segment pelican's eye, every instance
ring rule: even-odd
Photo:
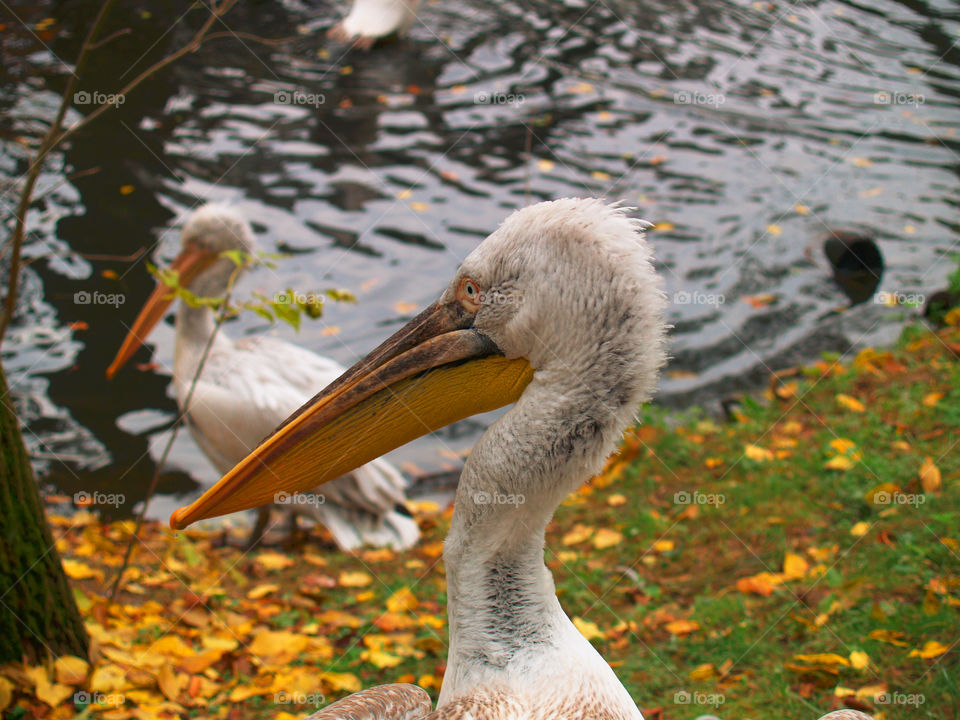
[[[460,283],[457,292],[457,300],[468,310],[475,313],[480,307],[482,303],[482,295],[478,284],[471,278],[465,276]]]

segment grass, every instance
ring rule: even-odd
[[[746,718],[815,718],[833,707],[858,707],[883,718],[960,718],[960,452],[960,332],[913,329],[889,352],[862,351],[855,359],[828,357],[778,384],[758,400],[746,400],[736,421],[724,424],[691,411],[678,418],[651,408],[603,474],[565,502],[548,528],[547,556],[563,606],[615,670],[648,717],[683,720],[712,712],[727,720]],[[108,606],[102,596],[122,552],[129,525],[100,526],[91,515],[55,519],[62,550],[98,649],[92,676],[81,683],[114,707],[91,706],[112,719],[149,716],[225,717],[242,705],[244,717],[291,718],[361,686],[400,680],[420,683],[436,696],[446,657],[445,589],[440,552],[450,513],[421,506],[424,540],[408,555],[376,550],[349,556],[329,551],[319,530],[295,553],[218,548],[206,532],[172,533],[156,525],[148,527],[118,605]],[[69,698],[53,709],[22,686],[9,717],[31,714],[71,717],[78,708]],[[30,683],[8,667],[6,677]]]

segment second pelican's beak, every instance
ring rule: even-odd
[[[169,523],[178,530],[196,521],[276,502],[277,495],[305,492],[337,478],[418,437],[472,415],[495,409],[517,400],[534,375],[527,359],[506,359],[494,343],[472,327],[472,318],[456,306],[433,304],[302,407],[249,455],[190,506],[175,511]]]
[[[160,280],[141,310],[116,356],[106,372],[107,379],[112,379],[122,367],[145,341],[150,332],[163,317],[174,298],[174,291]],[[178,273],[180,287],[186,287],[194,277],[212,264],[217,258],[217,254],[188,246],[175,259],[170,269]]]

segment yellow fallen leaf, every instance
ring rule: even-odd
[[[119,191],[123,195],[128,195],[134,192],[135,189],[133,185],[126,184],[120,187]]]
[[[843,471],[851,469],[854,465],[854,461],[850,457],[843,455],[831,457],[823,466],[827,469],[839,470]]]
[[[662,539],[663,540],[658,540],[653,543],[653,549],[658,552],[668,552],[673,550],[675,546],[674,541],[670,540]]]
[[[850,528],[850,534],[855,537],[861,537],[867,533],[869,529],[870,525],[867,521],[860,521]]]
[[[623,535],[617,531],[605,528],[600,528],[596,533],[593,539],[593,544],[596,549],[600,550],[620,544],[623,539]]]
[[[578,630],[587,640],[602,639],[605,637],[603,633],[596,624],[590,621],[586,621],[579,617],[574,617],[572,622]]]
[[[931,392],[923,397],[922,404],[927,407],[932,407],[936,406],[943,396],[943,393],[939,392]]]
[[[792,658],[799,662],[816,666],[835,667],[842,666],[847,667],[851,665],[850,661],[842,656],[832,653],[817,653],[819,654],[797,655]]]
[[[81,562],[67,558],[62,561],[64,570],[68,577],[78,580],[101,577],[102,579],[102,574]]]
[[[809,207],[803,204],[798,203],[793,208],[796,213],[802,215],[808,215],[810,211]]]
[[[856,412],[864,412],[866,408],[860,401],[846,394],[836,394],[836,402],[844,408]]]
[[[161,655],[169,657],[186,657],[195,654],[193,650],[180,636],[169,634],[164,636],[149,646],[148,653]]]
[[[782,578],[776,574],[767,572],[763,572],[753,576],[738,579],[736,585],[738,591],[747,594],[755,594],[763,596],[768,596],[773,592],[776,586],[782,584]]]
[[[249,591],[246,595],[247,599],[255,600],[260,599],[279,590],[280,586],[276,584],[260,584]]]
[[[268,658],[284,655],[296,655],[305,650],[309,642],[309,637],[289,631],[279,631],[263,630],[257,634],[248,649],[252,655]]]
[[[387,609],[392,612],[397,612],[414,610],[418,605],[418,600],[413,594],[409,587],[404,587],[391,595],[386,602]]]
[[[700,665],[696,668],[688,673],[688,679],[693,682],[709,680],[717,674],[716,670],[713,665],[709,663],[705,663]]]
[[[442,680],[443,679],[431,674],[424,674],[418,678],[417,683],[419,686],[427,690],[433,690],[439,692],[442,685]]]
[[[675,229],[675,225],[673,223],[664,221],[656,223],[649,229],[655,231],[660,231],[664,232],[671,231]]]
[[[394,667],[398,665],[402,662],[402,658],[380,650],[366,650],[361,653],[361,659],[381,669]]]
[[[74,688],[59,683],[51,682],[45,667],[41,666],[25,668],[25,673],[32,682],[35,696],[40,700],[52,708],[58,706],[74,693]]]
[[[164,696],[169,700],[176,701],[183,689],[189,681],[188,675],[181,673],[176,673],[171,665],[163,665],[160,669],[157,675],[157,684]]]
[[[774,224],[769,224],[766,229],[768,234],[776,236],[782,234],[782,229],[780,225]]]
[[[855,442],[845,438],[834,438],[829,444],[834,451],[840,454],[847,454],[856,448]]]
[[[372,578],[368,573],[361,571],[343,571],[339,576],[338,583],[341,587],[356,588],[364,587],[368,585],[372,582]]]
[[[876,640],[903,647],[907,646],[906,642],[902,640],[905,634],[901,631],[895,631],[883,629],[870,631],[869,637]]]
[[[744,451],[744,455],[750,459],[759,462],[766,462],[774,459],[774,454],[769,450],[753,444],[746,444]]]
[[[684,619],[670,622],[665,625],[668,632],[675,635],[685,635],[699,629],[699,624],[695,621]]]
[[[67,685],[79,685],[85,682],[89,674],[90,666],[88,662],[80,657],[72,656],[61,656],[55,661],[54,666],[57,682]]]
[[[868,654],[862,651],[852,651],[849,656],[850,664],[853,668],[858,670],[867,668],[870,662]]]
[[[124,668],[116,664],[110,663],[99,665],[95,668],[90,680],[89,691],[102,693],[108,695],[125,689],[129,686]]]
[[[346,673],[325,672],[320,674],[321,680],[335,692],[359,692],[362,687],[360,680],[354,674]]]
[[[934,463],[931,457],[927,456],[921,466],[919,471],[919,475],[924,492],[927,493],[938,492],[941,488],[941,473],[938,467]]]
[[[909,657],[920,657],[924,659],[931,659],[937,657],[946,653],[950,649],[937,641],[932,640],[926,642],[922,649],[915,649],[910,651]]]
[[[0,711],[4,710],[12,703],[14,685],[7,678],[0,676]]]
[[[618,507],[623,505],[627,503],[627,498],[623,495],[619,493],[615,493],[610,495],[607,499],[607,504],[613,507]]]
[[[583,542],[590,538],[594,532],[594,528],[586,526],[582,524],[576,524],[572,529],[563,536],[562,543],[565,546],[575,545]]]
[[[294,565],[294,561],[290,556],[276,552],[262,552],[255,558],[255,562],[265,570],[269,571],[285,569]]]
[[[784,563],[784,575],[790,579],[796,579],[803,578],[806,574],[809,568],[809,564],[804,558],[799,555],[791,553],[786,553]]]

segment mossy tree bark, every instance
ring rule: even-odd
[[[87,657],[89,641],[44,513],[43,506],[8,390],[5,374],[0,366],[0,520],[0,665],[9,661],[35,662],[51,654]]]

